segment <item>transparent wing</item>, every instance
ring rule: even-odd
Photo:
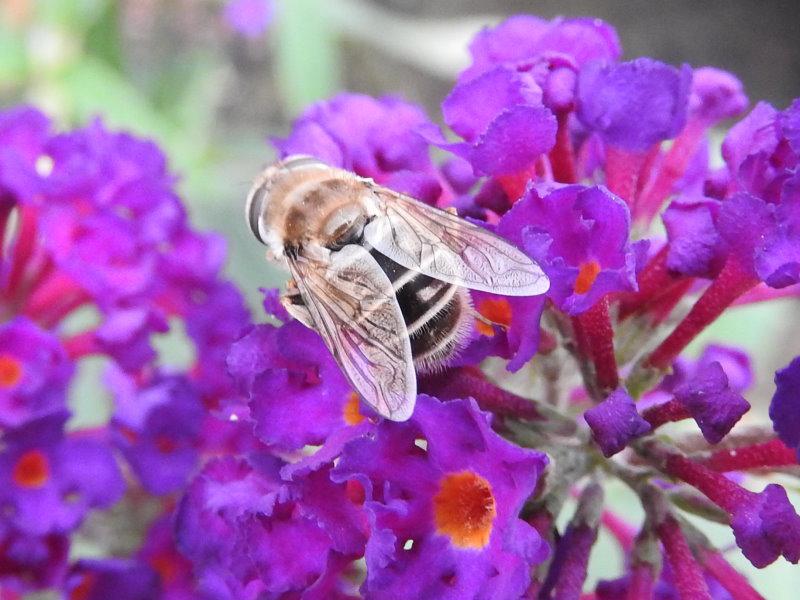
[[[543,295],[549,288],[549,280],[539,266],[525,254],[498,236],[452,214],[426,205],[405,196],[383,189],[373,189],[372,193],[377,199],[378,213],[365,228],[364,237],[370,245],[400,265],[440,280],[472,289],[513,296]]]
[[[389,279],[369,253],[361,246],[349,245],[331,254],[330,263],[320,263],[301,256],[288,259],[289,266],[299,290],[318,331],[353,386],[367,403],[374,407],[383,417],[398,421],[407,420],[412,414],[416,396],[416,380],[409,338],[401,311]]]

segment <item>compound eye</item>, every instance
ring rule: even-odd
[[[267,244],[261,236],[259,225],[262,217],[268,193],[267,185],[262,184],[253,188],[248,198],[246,208],[246,215],[249,226],[253,234],[262,244]]]

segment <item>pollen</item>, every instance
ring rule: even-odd
[[[359,405],[360,399],[357,393],[351,391],[343,408],[343,418],[346,424],[351,426],[359,424],[365,419],[364,415],[359,412]]]
[[[23,368],[19,360],[8,354],[2,354],[0,357],[0,388],[10,388],[16,386],[22,378],[23,372]]]
[[[460,472],[446,474],[441,481],[439,490],[433,498],[434,517],[437,533],[448,536],[455,547],[478,549],[485,547],[489,541],[496,512],[496,505],[490,484],[487,480],[473,472],[465,470]]]
[[[510,327],[512,313],[510,303],[505,299],[498,299],[488,298],[480,301],[477,306],[478,313],[487,320],[491,322],[506,328]],[[476,328],[480,334],[489,337],[494,337],[494,330],[492,325],[481,320],[476,320]]]
[[[38,450],[34,449],[26,452],[19,458],[13,468],[12,476],[13,480],[18,486],[31,489],[41,487],[49,480],[50,470],[49,462],[45,454]]]
[[[580,267],[579,272],[574,284],[574,290],[576,293],[583,294],[587,293],[591,288],[601,270],[600,264],[595,260],[591,260],[581,264]]]

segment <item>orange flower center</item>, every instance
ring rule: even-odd
[[[351,392],[348,397],[348,399],[345,403],[343,409],[343,418],[346,424],[352,426],[361,423],[366,417],[359,412],[359,405],[360,399],[357,393]]]
[[[449,473],[443,477],[439,490],[433,499],[436,530],[439,534],[447,536],[456,547],[480,549],[488,544],[496,511],[496,505],[490,484],[487,480],[473,472],[467,470],[456,473]]]
[[[49,462],[46,456],[40,450],[29,450],[19,458],[13,468],[12,477],[15,483],[21,487],[26,488],[37,488],[43,486],[49,478],[50,470]]]
[[[591,260],[581,264],[580,267],[579,272],[574,284],[574,291],[580,294],[584,294],[588,292],[594,283],[601,270],[600,264],[595,260]]]
[[[23,373],[23,369],[19,360],[8,354],[2,354],[0,357],[0,388],[11,388],[18,384],[22,377]]]
[[[506,328],[510,327],[512,312],[510,304],[506,299],[499,298],[497,299],[492,298],[481,299],[477,306],[478,312],[486,319],[491,322]],[[480,320],[476,320],[476,328],[480,334],[489,337],[494,337],[494,330],[491,324],[485,322]]]

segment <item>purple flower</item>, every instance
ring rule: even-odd
[[[741,395],[730,388],[726,374],[719,362],[715,361],[699,367],[690,380],[676,387],[674,392],[676,399],[684,405],[697,423],[703,435],[710,444],[718,444],[748,410],[751,406]]]
[[[603,501],[602,487],[596,483],[592,483],[583,490],[575,514],[558,543],[545,580],[540,591],[540,598],[570,598],[579,597],[586,577],[589,555],[597,537]]]
[[[473,79],[458,84],[443,102],[442,108],[445,122],[467,142],[453,144],[434,138],[438,145],[456,154],[471,163],[476,173],[498,175],[513,173],[530,167],[539,155],[549,150],[555,142],[556,121],[552,113],[541,105],[542,91],[530,73],[520,72],[510,67],[499,66]]]
[[[685,64],[680,70],[650,59],[642,58],[630,62],[613,65],[605,65],[599,62],[590,64],[580,71],[578,82],[578,117],[589,130],[598,132],[606,143],[629,151],[642,151],[663,140],[675,137],[685,125],[692,74],[691,69]]]
[[[232,343],[250,326],[251,318],[241,293],[233,283],[215,278],[203,286],[187,288],[185,315],[186,331],[194,343],[199,358],[194,369],[193,377],[206,405],[213,407],[217,405],[224,399],[234,394],[232,381],[226,370],[226,357]]]
[[[737,544],[750,562],[757,567],[762,568],[772,563],[780,556],[795,564],[800,560],[800,518],[789,500],[783,487],[776,484],[769,484],[760,494],[749,492],[731,516],[731,524]]]
[[[714,124],[722,120],[738,116],[746,109],[748,102],[741,81],[731,73],[711,67],[702,67],[693,70],[691,93],[689,100],[689,113],[690,119],[694,119],[706,124]]]
[[[153,522],[137,555],[138,559],[151,567],[159,575],[161,592],[164,600],[190,600],[196,596],[190,562],[183,556],[177,550],[173,533],[173,525],[174,515],[170,512],[160,517]]]
[[[31,420],[17,428],[7,430],[4,435],[4,446],[0,454],[0,504],[9,508],[6,512],[8,520],[15,528],[36,535],[67,532],[79,525],[88,509],[109,506],[119,499],[124,489],[124,482],[112,454],[107,446],[97,441],[74,434],[65,437],[63,428],[67,415],[62,412]]]
[[[183,376],[157,376],[146,384],[137,383],[121,371],[111,368],[106,375],[107,384],[114,393],[115,409],[111,424],[115,442],[146,490],[158,496],[181,489],[186,483],[198,460],[196,445],[203,416],[203,407],[193,385]]]
[[[413,419],[405,423],[382,422],[373,435],[349,442],[334,473],[337,480],[359,481],[366,491],[366,507],[373,529],[366,548],[367,578],[361,592],[374,598],[413,598],[424,596],[443,598],[483,597],[520,597],[530,582],[529,567],[542,561],[548,550],[537,533],[517,516],[524,502],[533,489],[547,461],[543,454],[513,446],[492,432],[486,417],[471,400],[442,403],[429,396],[419,395]]]
[[[85,559],[77,562],[67,577],[66,590],[70,598],[78,598],[82,600],[100,600],[111,598],[122,600],[144,600],[157,597],[159,593],[158,579],[155,572],[145,564],[137,560],[111,559],[93,560]]]
[[[336,563],[336,557],[362,554],[365,539],[366,521],[361,508],[348,497],[346,487],[330,480],[327,468],[312,472],[300,480],[291,483],[282,481],[279,472],[284,463],[275,457],[264,455],[253,455],[248,459],[221,458],[211,461],[191,485],[178,510],[176,521],[179,548],[194,563],[200,588],[213,597],[252,598],[302,591],[326,576],[327,569]]]
[[[783,111],[779,117],[779,124],[783,138],[786,139],[789,145],[795,154],[800,158],[800,98],[793,101],[789,108]]]
[[[420,134],[433,126],[421,108],[393,97],[373,98],[363,95],[342,93],[327,101],[314,104],[294,122],[291,133],[286,139],[273,141],[281,156],[296,154],[310,154],[332,166],[341,167],[424,201],[435,202],[441,190],[435,171],[428,155],[428,143]]]
[[[508,371],[515,372],[522,368],[538,351],[540,342],[540,320],[546,304],[546,298],[542,296],[534,297],[501,297],[486,293],[472,292],[476,310],[486,319],[497,325],[492,326],[480,321],[476,321],[476,330],[484,337],[480,337],[467,347],[458,359],[461,364],[475,364],[487,356],[494,355],[512,359],[507,364]]]
[[[559,308],[569,314],[574,315],[585,311],[610,292],[637,290],[636,275],[637,266],[643,262],[647,246],[647,241],[631,243],[629,239],[630,219],[628,209],[622,201],[604,188],[573,185],[556,189],[542,196],[532,187],[501,220],[498,226],[498,233],[515,243],[540,264],[550,279],[551,285],[548,295]]]
[[[474,63],[459,76],[461,81],[471,79],[499,64],[529,61],[541,56],[565,56],[579,67],[593,60],[617,61],[622,51],[615,29],[601,20],[588,18],[566,19],[559,18],[549,21],[527,15],[511,16],[496,27],[483,29],[470,43],[470,51]]]
[[[235,31],[248,38],[257,38],[265,32],[272,21],[275,8],[272,0],[229,0],[224,9],[224,17],[226,21]]]
[[[157,355],[150,342],[151,334],[167,332],[169,328],[163,314],[150,308],[142,306],[133,308],[123,308],[110,311],[103,322],[94,333],[94,342],[100,351],[114,358],[119,366],[126,371],[135,372],[152,362]]]
[[[649,432],[651,428],[650,424],[638,415],[633,399],[621,388],[611,393],[604,401],[588,410],[584,413],[584,417],[592,432],[594,440],[600,447],[605,457],[609,457],[623,450],[632,440]]]
[[[18,317],[0,325],[0,426],[16,427],[31,419],[63,409],[65,405],[67,385],[72,377],[74,366],[67,356],[61,343],[55,336],[41,329],[24,317]]]
[[[95,297],[114,302],[147,294],[155,281],[156,257],[152,247],[145,245],[138,237],[135,227],[130,223],[108,214],[86,216],[69,208],[52,208],[43,215],[42,226],[46,246],[60,269],[81,287]]]
[[[264,443],[288,450],[297,449],[309,444],[320,445],[334,432],[349,428],[355,433],[361,430],[356,427],[365,419],[358,396],[353,392],[334,359],[317,334],[294,320],[279,327],[259,325],[234,344],[228,357],[228,370],[250,399],[251,413],[256,422],[256,434]]]
[[[719,211],[719,201],[701,198],[699,199],[682,199],[674,201],[662,215],[669,239],[667,265],[671,271],[681,275],[710,278],[718,274],[724,263],[725,257],[720,250],[722,241],[716,227],[716,217]]]
[[[797,452],[800,460],[800,412],[798,408],[800,404],[800,357],[797,357],[782,369],[776,372],[775,377],[776,389],[769,408],[769,414],[776,432],[782,441]]]
[[[0,523],[0,590],[11,592],[10,599],[16,598],[15,593],[22,595],[30,591],[54,587],[60,583],[66,573],[69,548],[69,538],[61,534],[53,534],[38,536],[5,528]]]

